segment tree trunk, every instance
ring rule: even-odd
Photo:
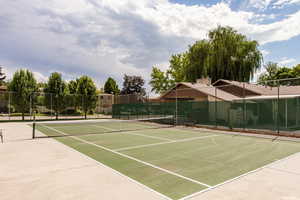
[[[87,111],[85,111],[85,119],[87,119]]]
[[[56,120],[58,120],[58,112],[56,112]]]
[[[22,121],[26,120],[25,119],[24,115],[25,116],[24,112],[22,112],[22,113]]]

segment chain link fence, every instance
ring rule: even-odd
[[[85,118],[85,113],[87,118],[110,118],[112,111],[112,107],[114,100],[114,96],[107,94],[102,94],[91,97],[92,96],[85,96],[74,94],[69,94],[62,96],[56,96],[55,94],[47,93],[35,93],[28,95],[20,96],[17,92],[3,91],[0,94],[0,121],[10,121],[29,120],[33,120],[33,116],[35,112],[36,120],[45,120],[68,119],[81,119]]]
[[[241,131],[261,132],[294,135],[296,134],[300,136],[300,92],[299,79],[285,79],[281,80],[272,81],[272,84],[268,84],[262,85],[225,81],[226,84],[222,83],[212,86],[210,85],[186,83],[180,84],[172,90],[168,91],[157,98],[145,98],[139,97],[140,102],[130,102],[130,97],[122,95],[122,98],[128,101],[117,102],[113,106],[113,110],[112,114],[113,118],[130,119],[153,117],[173,116],[176,124],[180,125],[203,126],[211,128],[225,129]]]

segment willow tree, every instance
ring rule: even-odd
[[[165,84],[157,82],[165,79],[168,82],[181,82],[183,81],[194,82],[198,79],[205,77],[211,78],[212,82],[216,81],[219,79],[223,79],[248,82],[252,79],[256,71],[261,67],[262,59],[262,55],[258,48],[258,43],[254,40],[249,40],[246,36],[239,33],[230,27],[223,27],[219,26],[219,27],[209,32],[208,39],[198,41],[189,47],[188,51],[178,54],[172,56],[170,60],[170,65],[168,70],[164,74],[160,73],[161,79],[156,79],[152,78],[150,83],[153,87],[153,91],[161,91],[159,87]],[[156,72],[154,67],[152,73]]]
[[[198,79],[203,77],[207,77],[210,65],[209,67],[209,62],[210,49],[210,45],[209,41],[205,40],[200,40],[202,41],[197,41],[194,45],[190,46],[187,55],[188,60],[188,64],[186,68],[185,69],[185,81],[194,82]]]
[[[239,33],[230,27],[223,27],[219,26],[218,28],[211,31],[209,33],[210,50],[208,60],[209,69],[208,74],[212,81],[215,81],[219,79],[225,79],[230,80],[243,81],[247,82],[251,80],[257,70],[261,67],[262,59],[262,54],[258,49],[258,45],[257,41],[253,40],[248,40],[246,36]]]

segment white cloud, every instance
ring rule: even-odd
[[[267,50],[263,50],[265,49],[261,50],[261,53],[264,55],[262,56],[266,56],[270,54],[271,53]]]
[[[248,5],[254,8],[260,9],[262,9],[260,10],[265,9],[271,4],[272,0],[249,0],[248,4],[250,4]]]
[[[264,44],[277,41],[283,41],[288,40],[296,36],[300,35],[299,20],[300,22],[300,11],[290,15],[286,18],[280,21],[278,21],[273,23],[260,25],[256,24],[249,24],[244,28],[246,28],[245,32],[252,36],[252,37],[256,39],[262,44]]]
[[[48,79],[48,77],[39,72],[34,72],[36,71],[33,72],[34,76],[38,82],[46,82]]]
[[[284,57],[280,59],[278,63],[280,65],[290,65],[295,64],[295,63],[297,60],[293,58],[290,58]]]
[[[163,69],[168,65],[168,60],[171,54],[183,51],[196,40],[206,38],[208,31],[220,25],[233,27],[239,31],[264,44],[270,42],[287,40],[300,34],[299,24],[300,18],[300,11],[295,13],[280,21],[263,25],[251,23],[257,17],[257,13],[241,11],[234,11],[225,3],[219,3],[210,7],[204,6],[189,6],[171,3],[166,0],[72,0],[71,4],[69,0],[54,0],[50,1],[34,0],[23,1],[15,0],[2,3],[0,18],[0,30],[1,34],[0,41],[0,62],[13,69],[17,67],[27,67],[31,69],[42,79],[54,71],[59,71],[63,73],[64,77],[68,80],[80,75],[87,74],[98,80],[99,85],[104,83],[106,77],[111,76],[121,81],[124,73],[141,75],[149,81],[151,66],[156,65]],[[266,0],[261,3],[251,0],[254,6],[269,7],[270,1]],[[270,16],[260,16],[265,18]]]
[[[299,4],[300,2],[300,0],[277,0],[279,1],[275,1],[273,4],[273,8],[282,8],[289,5],[295,4]]]

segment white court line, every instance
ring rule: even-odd
[[[173,140],[165,138],[155,136],[151,136],[147,135],[134,133],[130,132],[129,134],[129,132],[125,132],[125,134],[127,134],[141,136],[150,138],[163,140],[171,142],[176,141],[174,140]]]
[[[212,137],[216,137],[221,135],[208,135],[210,136],[205,136],[189,138],[185,139],[169,141],[170,142],[163,142],[151,144],[141,145],[129,147],[120,148],[118,149],[114,149],[114,151],[121,151],[135,149],[146,147],[156,146],[158,145],[169,144],[182,142],[198,140],[198,139],[202,139]]]
[[[140,186],[160,196],[164,199],[168,200],[172,200],[171,198],[151,188],[145,185],[140,182],[139,182],[128,176],[123,174],[120,172],[104,164],[99,161],[94,159],[83,153],[77,150],[66,145],[70,150],[74,152],[79,153],[84,157],[95,162],[100,165],[111,170],[115,173],[119,175]],[[60,144],[62,144],[59,141],[55,140],[53,141],[55,141]],[[39,131],[40,133],[44,134],[43,132]]]
[[[130,133],[125,130],[123,133],[125,134],[129,134],[133,135],[142,136],[150,138],[162,140],[169,141],[175,141],[170,139],[154,136],[144,135],[143,134],[131,133],[130,131]],[[112,131],[118,131],[118,130],[102,126],[98,125],[92,125],[94,126],[106,129]],[[139,131],[138,129],[137,131]]]
[[[280,159],[268,164],[256,169],[243,174],[234,178],[228,180],[216,185],[209,187],[208,188],[192,194],[187,196],[180,199],[178,200],[186,200],[199,195],[221,186],[234,181],[244,177],[248,175],[256,172],[269,167],[272,165],[276,164],[276,163],[284,161],[292,157],[297,156],[300,152],[298,152],[284,158]]]
[[[213,186],[211,186],[209,185],[201,182],[184,176],[168,170],[166,169],[161,168],[152,164],[146,162],[133,157],[116,151],[110,149],[100,145],[93,143],[77,137],[75,136],[70,136],[70,137],[82,142],[88,144],[92,145],[105,150],[121,156],[135,161],[159,170],[167,173],[178,177],[189,181],[195,183],[209,188]],[[64,135],[68,135],[61,131],[55,129],[51,127],[45,126],[47,128],[51,129]]]

